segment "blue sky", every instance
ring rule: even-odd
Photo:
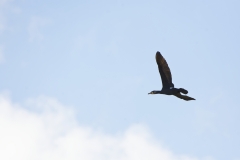
[[[140,154],[146,151],[146,157],[169,160],[178,159],[193,159],[236,160],[240,159],[239,96],[239,51],[240,33],[239,10],[240,2],[235,0],[224,1],[210,0],[196,1],[184,0],[180,2],[175,0],[165,1],[137,1],[133,0],[111,1],[107,0],[97,1],[58,1],[0,0],[0,86],[1,96],[0,105],[3,116],[2,125],[5,134],[0,135],[2,140],[7,139],[12,131],[36,135],[30,131],[32,126],[44,126],[48,129],[37,128],[39,134],[34,139],[34,143],[26,143],[25,159],[41,154],[38,148],[42,135],[46,135],[43,146],[57,145],[53,152],[50,148],[43,153],[49,153],[42,159],[50,159],[58,153],[67,153],[65,159],[73,158],[96,159],[88,156],[98,154],[109,157],[104,159],[116,159],[117,155],[99,142],[111,139],[111,148],[128,145],[140,146],[146,142],[144,151],[125,148],[121,148],[130,155],[121,159],[140,159],[133,156],[136,151],[141,158],[145,156]],[[161,89],[161,81],[155,60],[155,51],[160,51],[167,61],[171,70],[175,87],[188,89],[190,96],[196,98],[196,101],[187,102],[172,96],[158,95],[151,96],[146,94],[153,90]],[[89,149],[89,155],[84,155],[71,154],[67,148],[61,148],[61,144],[47,141],[53,135],[57,142],[61,139],[68,139],[76,128],[93,137],[86,142],[82,136],[77,137],[79,144]],[[18,147],[13,147],[17,142],[13,141],[6,153],[18,150]],[[96,144],[104,148],[96,153],[93,148]],[[29,156],[29,148],[34,148],[35,155]],[[21,134],[15,134],[16,139],[24,140]],[[70,140],[68,144],[70,148],[78,144],[72,144]],[[75,152],[85,153],[80,148]],[[61,117],[59,121],[55,122],[55,117]],[[140,137],[139,141],[134,141],[134,137]],[[5,159],[12,159],[6,154]],[[144,135],[150,135],[150,140]],[[26,137],[26,141],[33,140]]]

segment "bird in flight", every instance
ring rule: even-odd
[[[156,60],[158,67],[159,71],[162,81],[162,90],[156,90],[152,91],[149,93],[147,94],[158,94],[173,95],[179,98],[187,101],[191,100],[195,100],[194,98],[184,95],[183,95],[180,93],[187,94],[188,92],[188,91],[182,88],[174,88],[174,84],[172,82],[172,78],[170,69],[166,61],[159,51],[157,51],[156,54]]]

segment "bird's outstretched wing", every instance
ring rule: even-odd
[[[179,98],[187,101],[192,100],[196,100],[194,98],[184,95],[180,94],[182,93],[178,93],[173,95],[175,95],[175,96]]]
[[[161,76],[163,88],[167,88],[174,87],[174,84],[172,82],[172,78],[170,68],[169,68],[167,63],[166,61],[159,51],[157,51],[156,56],[156,61],[158,65],[159,72]]]

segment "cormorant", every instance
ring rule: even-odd
[[[194,98],[184,95],[183,95],[180,93],[187,94],[188,92],[188,91],[182,88],[174,88],[174,84],[172,82],[172,78],[170,69],[166,61],[159,51],[157,51],[156,54],[156,60],[158,67],[159,71],[162,81],[162,86],[163,86],[161,91],[155,90],[147,94],[158,94],[173,95],[179,98],[187,101],[191,100],[195,100]]]

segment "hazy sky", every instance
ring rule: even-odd
[[[146,1],[126,0],[104,0],[100,1],[94,0],[49,1],[45,0],[0,0],[0,135],[0,159],[9,160],[21,159],[26,160],[70,159],[97,160],[160,160],[240,160],[240,108],[239,97],[240,65],[239,61],[240,41],[240,1],[234,0],[203,0],[199,1],[185,0],[150,0]],[[197,101],[186,102],[173,96],[157,95],[146,95],[153,90],[160,90],[162,86],[155,59],[155,51],[160,51],[169,64],[173,77],[173,82],[177,88],[186,88],[189,92],[189,96],[194,97]]]

